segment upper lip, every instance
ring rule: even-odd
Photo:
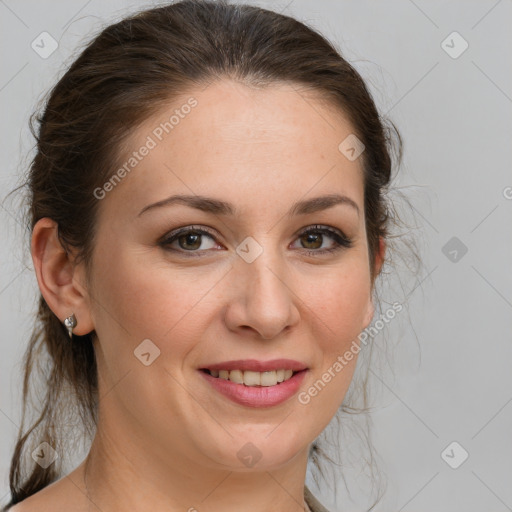
[[[234,360],[217,363],[201,367],[200,369],[217,370],[236,370],[261,372],[278,370],[283,369],[290,369],[294,371],[300,371],[307,369],[307,365],[295,360],[287,359],[276,359],[267,361],[263,361],[252,359],[245,359],[243,360]]]

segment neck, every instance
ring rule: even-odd
[[[112,439],[97,432],[88,456],[82,465],[84,485],[88,500],[88,511],[110,512],[124,509],[139,512],[149,510],[170,512],[175,511],[200,512],[261,512],[271,510],[283,512],[294,512],[311,511],[304,500],[304,486],[306,471],[308,447],[294,457],[292,462],[276,469],[243,472],[234,470],[216,469],[211,466],[205,467],[186,459],[180,460],[174,456],[152,458],[149,450],[144,450],[139,443],[120,443],[121,439]]]

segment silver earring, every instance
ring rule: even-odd
[[[74,314],[72,314],[64,320],[64,324],[66,327],[68,331],[69,337],[72,338],[72,334],[73,329],[77,324],[77,320]]]

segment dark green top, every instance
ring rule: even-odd
[[[306,485],[304,488],[304,498],[305,500],[312,512],[329,512],[315,497],[308,488]]]

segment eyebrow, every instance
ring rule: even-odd
[[[149,210],[175,204],[182,204],[202,211],[208,213],[219,215],[226,215],[237,216],[237,209],[230,203],[214,198],[196,195],[174,195],[146,206],[139,212],[138,217]],[[347,205],[355,209],[359,217],[360,209],[356,202],[347,196],[336,194],[331,194],[300,201],[293,204],[288,213],[288,216],[309,214],[328,209],[339,204]]]

